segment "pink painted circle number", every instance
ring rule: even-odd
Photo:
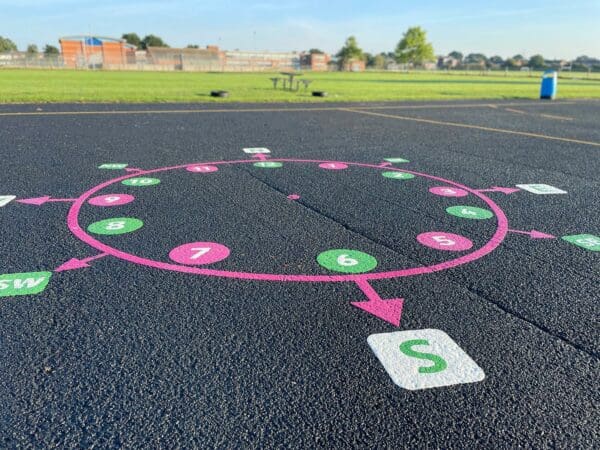
[[[341,170],[349,168],[347,164],[336,162],[326,162],[328,163],[323,163],[319,164],[319,167],[323,169],[330,170]]]
[[[453,187],[437,186],[438,187],[433,187],[429,189],[430,192],[436,195],[447,197],[463,197],[468,195],[468,192],[462,189],[457,188]]]
[[[131,195],[127,194],[105,194],[107,195],[102,195],[91,198],[88,201],[88,203],[95,206],[99,206],[106,207],[123,205],[134,201],[135,197]]]
[[[452,251],[461,251],[470,249],[473,245],[472,241],[462,236],[456,234],[439,231],[433,231],[420,234],[417,237],[417,241],[423,245],[437,250]]]
[[[228,257],[230,253],[229,248],[221,244],[213,242],[195,242],[179,246],[171,250],[169,254],[170,259],[178,263],[188,265],[201,265],[214,263],[222,260]]]
[[[218,171],[218,167],[217,166],[209,165],[191,165],[186,168],[186,170],[191,172],[198,173],[209,173]]]

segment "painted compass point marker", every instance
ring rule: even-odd
[[[445,210],[451,215],[462,218],[478,220],[483,220],[491,218],[495,215],[492,212],[486,209],[470,206],[459,205],[455,206],[449,207]]]
[[[160,183],[160,180],[156,178],[142,177],[138,177],[134,178],[131,178],[123,180],[122,183],[123,185],[139,187],[147,186],[156,185]]]
[[[415,178],[415,175],[411,173],[402,172],[396,171],[385,171],[387,172],[382,172],[382,176],[387,178],[401,180],[407,180]]]
[[[355,250],[343,249],[333,249],[320,253],[317,257],[317,262],[323,267],[333,271],[345,273],[364,273],[373,270],[377,265],[377,260],[372,256],[366,253]]]
[[[462,197],[470,195],[468,192],[462,189],[451,187],[439,186],[429,188],[429,192],[436,195],[446,197]]]
[[[333,163],[323,163],[319,164],[319,167],[323,169],[330,170],[340,170],[347,169],[348,165],[341,163],[335,163],[331,162]]]
[[[462,236],[456,234],[440,231],[433,231],[420,234],[417,237],[417,241],[423,245],[437,250],[450,251],[461,251],[470,249],[473,245],[472,241]]]
[[[134,201],[135,197],[131,195],[127,194],[122,194],[109,194],[97,196],[89,199],[88,203],[95,206],[100,206],[104,207],[117,206],[127,204]]]
[[[112,218],[106,219],[92,223],[87,228],[87,230],[95,234],[106,235],[116,235],[129,233],[140,229],[143,225],[143,221],[136,218],[121,217],[117,218]]]
[[[230,252],[229,248],[221,244],[213,242],[195,242],[179,246],[171,250],[169,254],[169,258],[177,263],[189,265],[201,265],[214,263],[225,259],[229,256]]]
[[[384,158],[385,161],[392,163],[406,163],[411,162],[408,160],[403,158],[397,157],[390,157],[388,158]]]
[[[279,168],[283,166],[284,165],[280,162],[264,161],[260,161],[262,162],[257,162],[253,164],[253,166],[261,168]]]
[[[190,172],[199,173],[210,173],[215,172],[219,170],[217,166],[211,165],[193,165],[186,167],[186,170]]]

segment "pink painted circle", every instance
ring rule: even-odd
[[[107,195],[102,195],[91,198],[88,201],[88,203],[95,206],[99,206],[106,207],[123,205],[134,201],[135,197],[131,195],[127,194],[105,194]]]
[[[200,265],[209,264],[220,261],[228,257],[231,249],[221,244],[213,242],[195,242],[179,246],[171,250],[169,254],[169,258],[177,263],[189,265]]]
[[[191,165],[187,167],[186,166],[186,170],[191,172],[198,173],[210,173],[218,171],[218,167],[213,165]]]
[[[468,195],[468,192],[466,190],[452,187],[441,186],[431,187],[428,191],[436,195],[447,197],[463,197]]]
[[[420,234],[417,237],[417,241],[423,245],[437,250],[450,251],[462,251],[470,249],[473,245],[472,241],[465,237],[456,234],[440,231],[433,231]]]
[[[344,163],[334,162],[326,162],[328,163],[323,163],[319,164],[319,167],[328,170],[340,170],[347,169],[348,165]]]
[[[137,172],[106,181],[86,191],[72,204],[67,217],[67,224],[72,233],[81,240],[99,251],[129,262],[159,269],[208,276],[253,280],[284,282],[332,282],[363,281],[404,277],[436,272],[469,263],[485,256],[495,250],[506,237],[508,230],[508,220],[500,207],[483,193],[453,181],[424,173],[402,169],[401,171],[441,183],[467,192],[481,199],[495,214],[498,226],[489,241],[479,248],[450,260],[428,266],[417,266],[409,268],[361,274],[323,275],[261,273],[223,270],[154,260],[123,251],[106,244],[89,235],[79,224],[79,217],[82,206],[95,194],[101,190],[130,178],[149,175],[161,172],[186,169],[192,166],[246,164],[254,164],[255,160],[245,160],[223,161],[178,165]],[[304,164],[343,164],[347,166],[370,168],[375,170],[400,171],[399,169],[363,163],[322,160],[294,159],[269,159],[274,162],[286,162]]]

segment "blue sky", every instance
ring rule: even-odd
[[[123,32],[135,31],[142,36],[150,33],[159,34],[170,46],[184,46],[190,43],[202,45],[215,44],[228,49],[289,51],[317,47],[332,53],[338,50],[347,36],[355,34],[361,47],[369,52],[392,51],[407,27],[419,25],[425,28],[437,54],[445,54],[455,49],[465,53],[478,52],[506,57],[519,53],[528,56],[539,52],[548,58],[571,58],[584,54],[600,58],[600,0],[484,1],[459,0],[447,1],[409,1],[269,0],[259,1],[225,0],[221,1],[163,0],[130,1],[124,0],[0,0],[0,35],[11,38],[22,49],[30,42],[41,46],[47,43],[57,45],[59,36],[88,33],[119,38]]]

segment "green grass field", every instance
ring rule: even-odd
[[[503,73],[480,75],[473,75],[437,72],[395,73],[387,72],[343,73],[308,73],[303,76],[314,81],[308,91],[290,92],[279,89],[274,90],[269,78],[277,75],[266,73],[220,73],[89,71],[55,70],[0,69],[0,103],[87,102],[288,102],[438,100],[469,99],[534,99],[539,97],[540,75],[515,73],[507,76]],[[587,74],[573,74],[574,79],[559,79],[559,98],[600,98],[600,81],[599,77],[586,78]],[[212,99],[208,93],[216,88],[230,91],[229,99]],[[327,91],[330,95],[326,98],[315,98],[310,95],[310,89]]]

